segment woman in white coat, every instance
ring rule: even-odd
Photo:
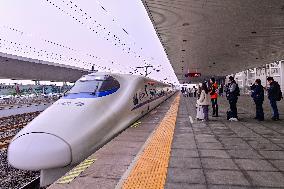
[[[209,91],[207,86],[206,83],[202,83],[201,89],[201,93],[199,99],[197,100],[197,104],[200,106],[202,106],[204,117],[204,121],[208,121],[209,120],[208,115],[208,113],[209,109],[208,109],[211,102],[210,97]]]

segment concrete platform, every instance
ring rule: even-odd
[[[225,119],[225,113],[229,107],[225,98],[219,98],[220,110],[220,117],[216,118],[210,117],[210,122],[199,122],[194,119],[196,114],[195,107],[196,99],[182,97],[179,104],[178,113],[172,108],[176,97],[171,98],[140,120],[141,124],[136,125],[127,129],[91,156],[95,161],[84,171],[68,184],[54,184],[48,188],[54,189],[79,188],[106,189],[121,188],[125,189],[132,188],[146,189],[150,188],[183,189],[284,189],[284,101],[280,103],[279,108],[281,121],[270,121],[270,108],[267,101],[264,107],[266,114],[266,121],[260,122],[254,120],[254,105],[249,97],[242,96],[238,102],[240,122],[230,122]],[[166,129],[167,125],[162,123],[174,124],[172,135]],[[160,142],[152,142],[157,132]],[[159,144],[167,143],[162,149]],[[162,140],[166,137],[170,137],[168,141]],[[171,150],[167,151],[168,144]],[[143,186],[142,182],[147,182]]]
[[[0,118],[15,115],[26,113],[41,111],[43,111],[51,105],[54,103],[52,102],[50,103],[43,103],[35,104],[37,103],[29,104],[18,105],[14,106],[6,107],[0,110]]]
[[[279,103],[282,121],[274,121],[270,120],[270,108],[267,101],[264,106],[267,121],[259,122],[253,119],[254,115],[254,105],[250,98],[246,96],[242,96],[238,103],[240,122],[230,122],[225,119],[225,113],[229,107],[225,98],[219,99],[220,109],[220,118],[211,118],[211,120],[207,123],[194,120],[196,113],[194,106],[196,102],[196,98],[182,98],[178,114],[167,177],[165,188],[170,189],[224,189],[271,188],[277,189],[284,188],[284,119],[283,115],[284,111],[283,101]],[[191,122],[190,116],[193,118]]]

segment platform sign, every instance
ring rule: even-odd
[[[191,73],[189,73],[185,74],[185,77],[200,77],[201,75],[201,73],[193,72]]]

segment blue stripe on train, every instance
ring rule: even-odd
[[[82,93],[68,94],[68,95],[63,97],[63,99],[69,99],[84,98],[94,98],[103,97],[114,93],[120,88],[113,88],[113,89],[105,91],[97,92],[95,94],[87,93]]]

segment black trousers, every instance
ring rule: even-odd
[[[219,116],[218,115],[218,107],[217,98],[213,98],[215,99],[211,99],[212,107],[213,111],[213,115]]]
[[[259,120],[263,120],[264,118],[263,105],[263,101],[255,101],[256,109],[256,118]]]
[[[238,118],[237,113],[237,99],[232,99],[234,100],[229,100],[230,108],[230,109],[232,113],[232,117],[234,118]]]

